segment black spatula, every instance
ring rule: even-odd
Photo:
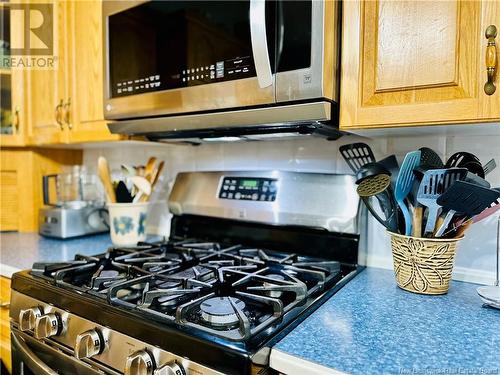
[[[355,173],[364,165],[371,162],[375,162],[375,158],[373,153],[371,149],[367,144],[363,143],[354,143],[352,144],[344,145],[339,147],[339,151],[346,162],[353,172]]]
[[[448,211],[443,223],[438,229],[435,234],[436,237],[440,237],[448,226],[454,215],[458,213],[470,217],[477,215],[487,208],[500,197],[500,192],[494,189],[490,189],[479,186],[475,184],[463,181],[457,180],[437,199],[437,204],[438,204]]]
[[[126,185],[123,181],[119,181],[117,185],[115,193],[116,195],[116,199],[118,203],[130,203],[134,200],[130,193],[126,186]]]
[[[442,160],[438,154],[433,150],[427,147],[423,147],[419,149],[421,152],[420,165],[426,166],[430,168],[427,169],[439,169],[444,167],[444,164]]]
[[[396,181],[398,176],[399,170],[399,164],[397,160],[395,155],[390,155],[385,158],[378,161],[378,163],[382,165],[384,167],[391,173],[391,182],[393,189],[394,189]]]
[[[457,167],[461,167],[465,164],[472,161],[479,162],[480,162],[479,158],[477,158],[474,154],[467,152],[465,152],[461,151],[463,152],[458,152],[450,156],[447,161],[445,165],[446,168]]]

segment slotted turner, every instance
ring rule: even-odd
[[[433,150],[427,147],[423,147],[419,149],[421,151],[421,155],[420,164],[422,165],[432,167],[429,169],[436,168],[443,168],[444,164],[442,160],[438,154]]]
[[[487,175],[493,170],[496,168],[496,163],[495,159],[491,159],[483,166],[484,174]]]
[[[494,202],[492,202],[491,206],[486,208],[480,213],[471,218],[464,217],[456,222],[453,227],[443,234],[444,236],[453,231],[459,231],[463,232],[466,227],[471,224],[479,222],[487,218],[492,215],[496,212],[500,210],[500,199],[498,199]],[[500,188],[493,188],[493,190],[500,192]]]
[[[467,173],[467,170],[463,168],[453,168],[449,169],[435,169],[426,171],[424,175],[418,191],[417,201],[428,208],[428,216],[424,232],[424,234],[433,233],[440,210],[440,206],[437,204],[437,200],[441,194],[445,192],[454,181],[464,179]]]
[[[400,168],[395,185],[394,193],[397,203],[401,209],[404,217],[405,225],[405,235],[411,235],[412,229],[411,214],[405,200],[412,188],[415,177],[413,170],[420,165],[421,155],[421,151],[414,151],[406,154],[406,155]]]
[[[471,217],[480,214],[483,210],[487,208],[500,197],[500,192],[473,184],[465,181],[455,181],[436,201],[438,204],[448,211],[443,223],[438,229],[434,236],[440,237],[448,226],[455,214],[459,213]]]
[[[416,177],[414,184],[410,193],[410,197],[413,208],[412,234],[415,237],[421,237],[422,226],[423,208],[421,204],[417,201],[417,196],[420,184],[426,171],[432,169],[442,169],[444,165],[443,161],[435,151],[427,147],[420,148],[421,153],[420,166],[414,169],[414,173]]]
[[[346,162],[353,172],[355,173],[364,165],[370,162],[375,162],[375,158],[373,153],[371,149],[367,144],[363,143],[354,143],[352,144],[344,145],[339,147],[339,151]]]

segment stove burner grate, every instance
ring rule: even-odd
[[[217,243],[191,240],[155,244],[142,243],[136,248],[111,248],[104,254],[94,257],[77,256],[74,262],[55,264],[38,264],[32,271],[33,275],[50,279],[58,285],[105,298],[111,304],[136,311],[140,315],[206,332],[227,339],[237,341],[245,340],[274,324],[278,324],[286,313],[305,302],[308,297],[322,291],[328,283],[332,284],[341,278],[340,264],[336,262],[262,249],[245,247],[241,245],[227,246]]]

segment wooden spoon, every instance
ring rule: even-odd
[[[155,169],[153,170],[150,181],[151,181],[151,190],[152,192],[154,188],[159,179],[164,167],[164,161],[161,161]],[[150,195],[143,195],[140,199],[141,202],[145,202],[149,199]]]
[[[155,168],[155,166],[157,159],[156,157],[150,157],[147,162],[147,163],[145,167],[144,177],[150,182],[152,182],[152,174]]]
[[[156,183],[157,183],[162,172],[164,167],[165,162],[163,161],[161,161],[158,165],[158,167],[154,170],[152,175],[151,182],[152,187],[153,189]]]
[[[108,202],[112,203],[116,203],[116,196],[111,179],[109,167],[107,160],[102,156],[98,158],[98,174],[104,187],[106,194]]]
[[[133,202],[135,203],[139,202],[142,196],[144,195],[149,196],[151,193],[151,185],[149,181],[143,177],[139,176],[134,176],[130,178],[134,185],[138,190],[138,192],[135,196]]]

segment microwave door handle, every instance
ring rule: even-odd
[[[276,65],[276,70],[278,70],[279,64],[283,50],[284,40],[284,18],[283,7],[283,3],[284,2],[280,1],[277,3],[278,9],[278,40],[278,44],[277,53],[278,59]]]
[[[250,0],[250,29],[252,49],[253,58],[258,81],[260,88],[264,88],[272,85],[273,81],[268,51],[266,25],[265,0]]]

